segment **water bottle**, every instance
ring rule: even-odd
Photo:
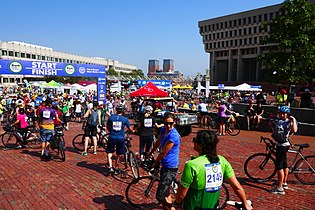
[[[20,140],[22,140],[23,137],[21,133],[17,132],[17,134]]]

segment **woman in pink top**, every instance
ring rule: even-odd
[[[218,112],[218,116],[219,130],[219,134],[217,135],[225,135],[225,130],[226,114],[227,108],[223,100],[222,99],[218,105],[217,106]]]
[[[26,141],[26,137],[27,129],[29,125],[27,121],[28,118],[26,114],[24,109],[20,107],[19,112],[17,116],[17,120],[11,125],[13,126],[17,124],[19,124],[18,128],[18,132],[23,136],[23,140],[24,142]],[[21,141],[19,141],[19,146],[16,147],[18,148],[22,148],[23,146],[23,142]]]

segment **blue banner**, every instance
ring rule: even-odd
[[[99,101],[105,101],[106,95],[106,70],[105,66],[100,65],[78,64],[72,64],[55,62],[37,61],[13,60],[0,60],[0,74],[5,74],[28,75],[45,76],[80,77],[91,77],[98,78],[98,97]]]
[[[148,82],[152,82],[154,85],[162,87],[170,87],[171,85],[171,80],[138,80],[138,85],[142,87],[143,86],[145,86]]]

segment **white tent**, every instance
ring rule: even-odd
[[[251,85],[247,84],[248,83],[244,83],[242,84],[241,84],[237,86],[236,85],[237,90],[242,91],[262,91],[262,89],[260,88],[252,88]]]
[[[88,85],[84,87],[83,88],[87,91],[91,91],[89,90],[96,91],[97,89],[97,85],[95,84],[91,84],[89,85]]]

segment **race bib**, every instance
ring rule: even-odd
[[[223,182],[223,178],[222,169],[220,163],[213,163],[211,164],[207,164],[205,165],[206,173],[206,184],[205,188],[207,192],[212,192],[220,190]]]
[[[49,119],[50,117],[50,111],[46,110],[44,110],[43,113],[43,118]]]
[[[120,131],[122,127],[122,122],[118,121],[114,121],[113,124],[113,130],[118,131]]]
[[[152,125],[152,119],[144,119],[144,127],[150,127],[151,129]]]

